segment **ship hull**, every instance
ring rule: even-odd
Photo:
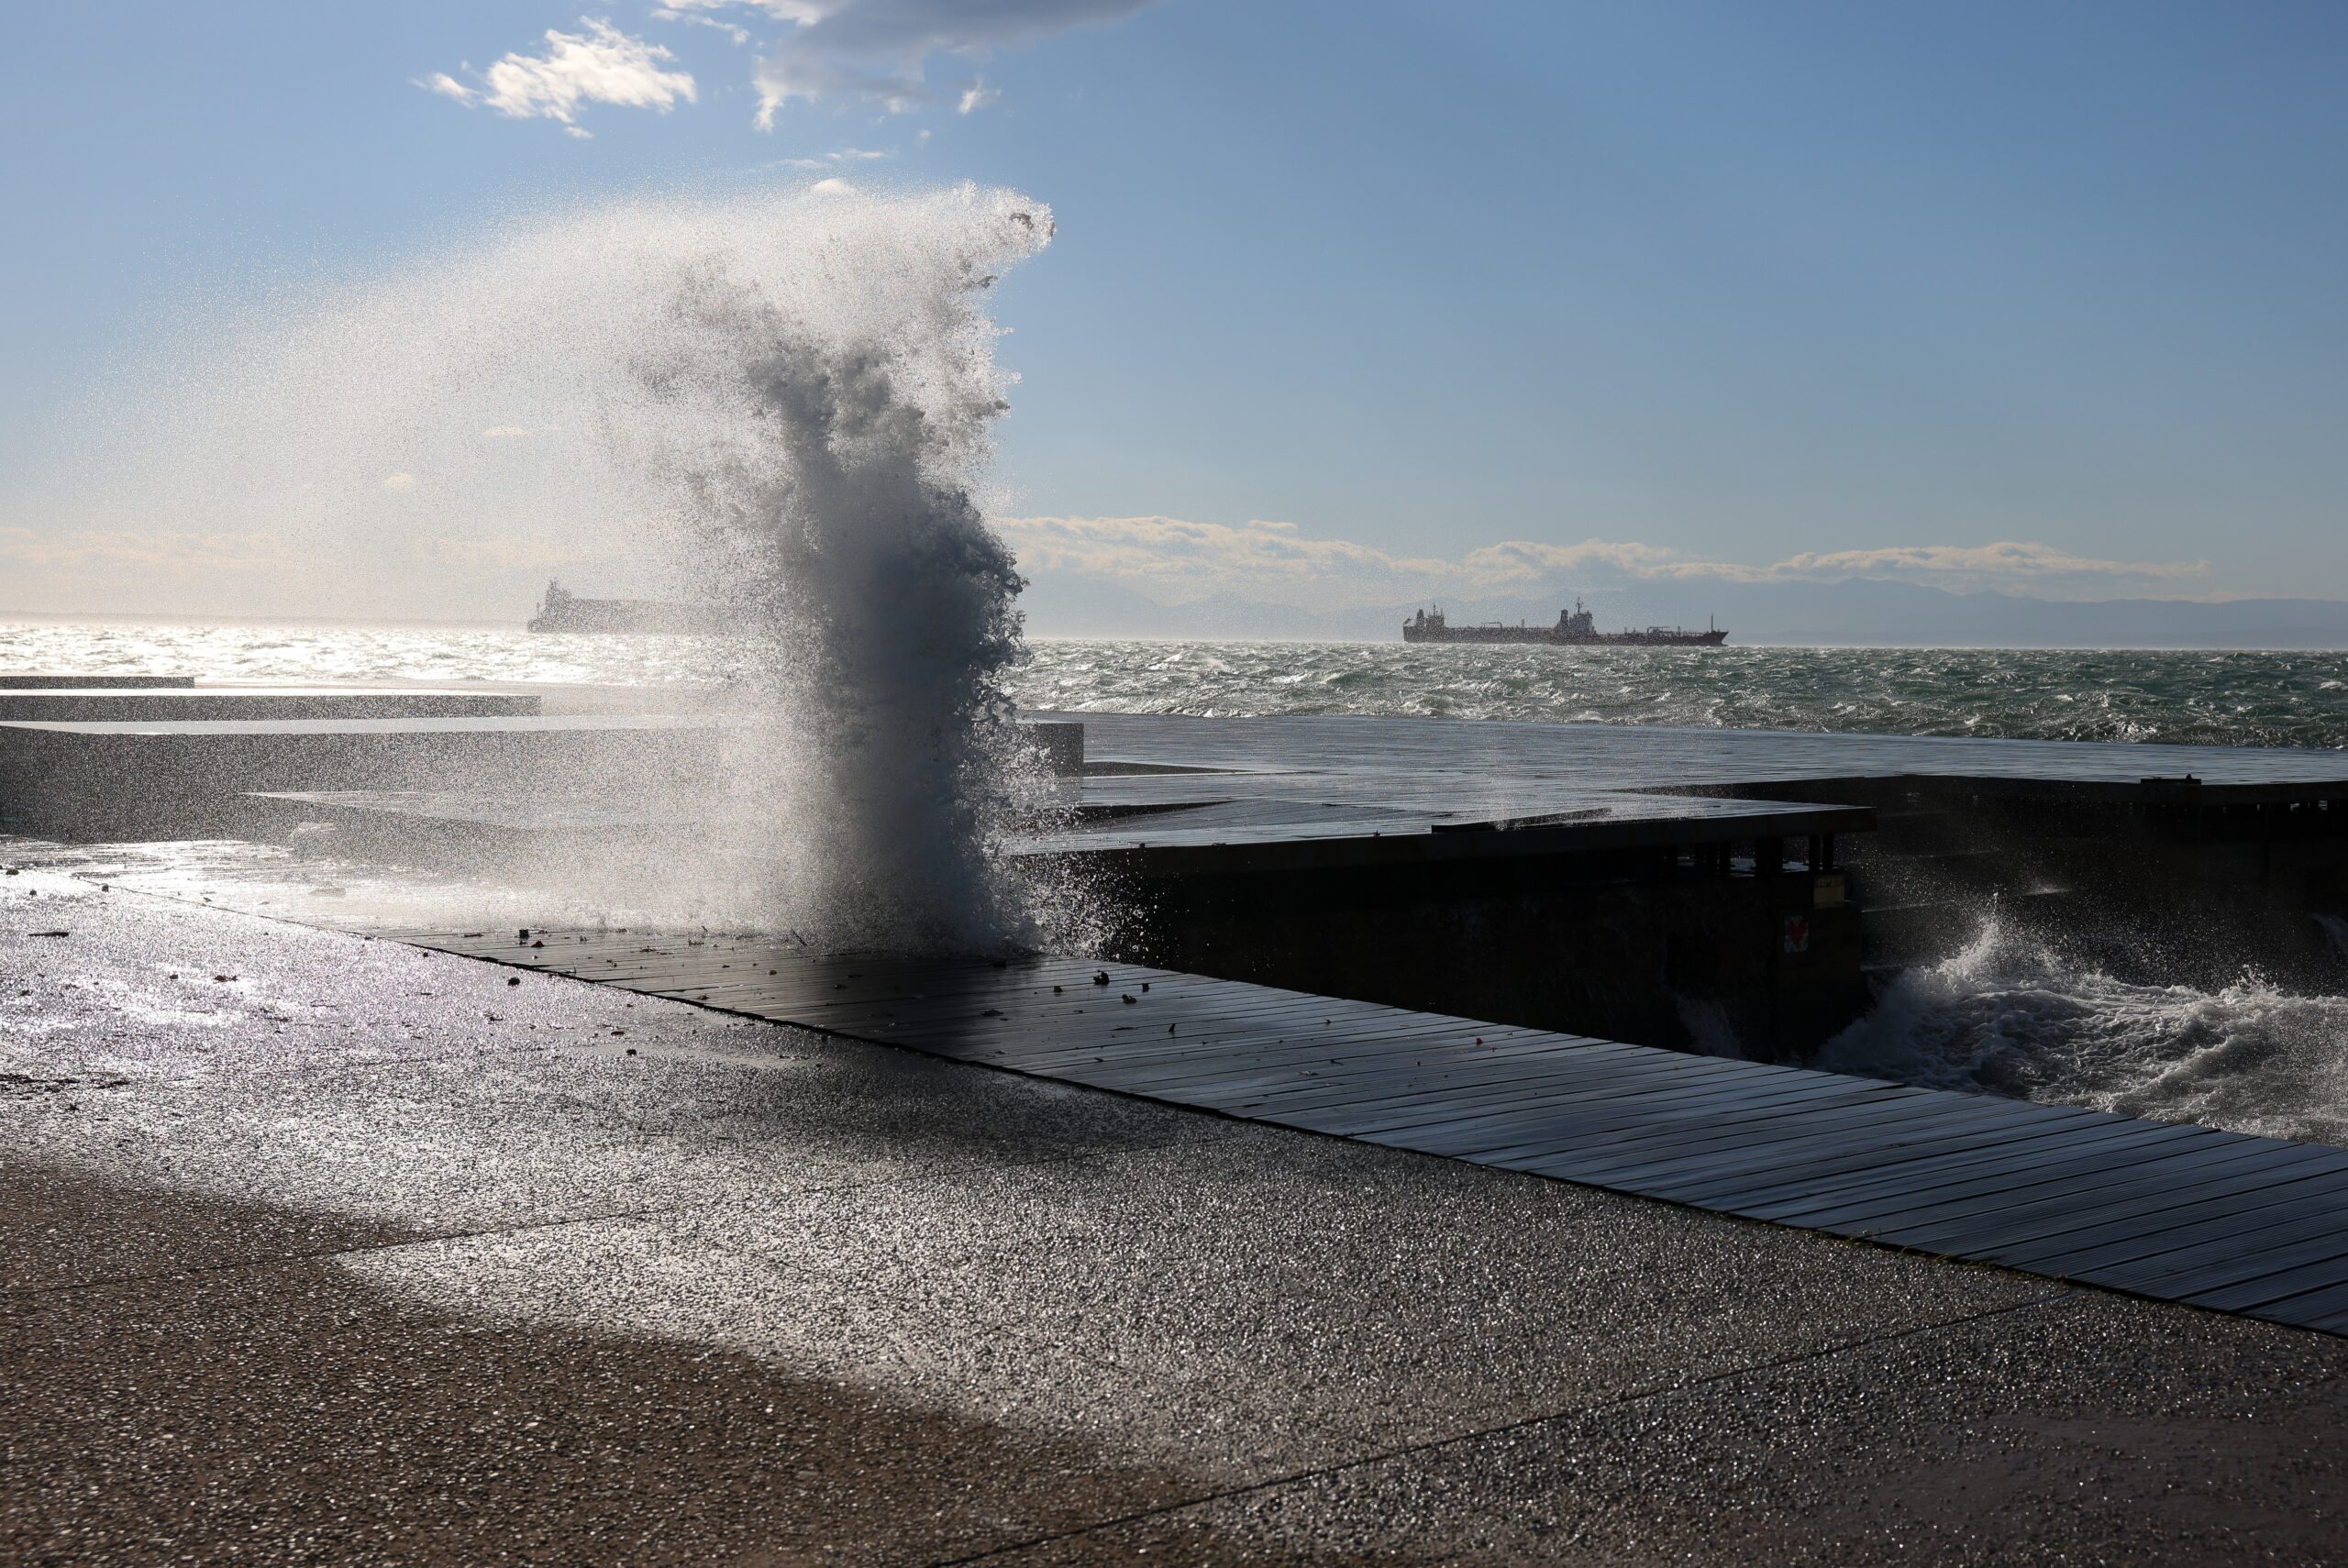
[[[1729,634],[1717,630],[1701,633],[1629,631],[1619,633],[1566,633],[1553,627],[1445,627],[1436,631],[1406,625],[1402,631],[1405,643],[1437,643],[1479,645],[1538,645],[1577,646],[1721,646]]]

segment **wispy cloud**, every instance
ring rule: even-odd
[[[74,567],[96,564],[165,568],[180,570],[251,570],[281,564],[289,555],[280,538],[264,532],[225,533],[144,532],[127,530],[76,531],[51,535],[15,526],[0,528],[0,558],[40,568]]]
[[[705,27],[725,34],[737,46],[748,45],[752,36],[747,28],[680,6],[656,6],[651,15],[658,19]],[[681,0],[681,6],[689,7],[693,0]]]
[[[1255,520],[1236,525],[1154,516],[1105,518],[1034,516],[995,519],[1026,570],[1065,572],[1118,583],[1176,603],[1219,592],[1283,592],[1318,602],[1361,602],[1386,597],[1506,590],[1528,592],[1616,583],[1703,580],[1744,583],[1838,580],[1856,577],[1906,580],[1956,590],[2037,590],[2172,582],[2207,573],[2204,561],[2119,561],[2080,557],[2043,544],[2009,541],[1979,546],[1922,546],[1801,554],[1767,564],[1711,560],[1645,543],[1593,539],[1567,545],[1503,540],[1453,558],[1404,555],[1352,541],[1307,537],[1292,524]]]
[[[1997,586],[2055,579],[2180,580],[2207,574],[2209,561],[2126,561],[2080,557],[2040,542],[2002,541],[1980,546],[1916,546],[1799,554],[1760,569],[1723,563],[1677,563],[1666,568],[1663,575],[1711,576],[1748,580],[1835,580],[1855,576],[1934,581],[1945,585]]]
[[[792,158],[780,160],[784,167],[813,171],[886,159],[894,156],[891,151],[868,149],[849,147],[815,156]]]
[[[654,14],[681,20],[714,20],[717,15],[756,15],[787,28],[753,72],[760,95],[758,125],[770,127],[778,113],[792,101],[843,100],[878,105],[893,114],[944,101],[966,115],[998,102],[1001,93],[975,78],[958,81],[942,92],[925,80],[926,61],[936,54],[952,54],[973,60],[1028,45],[1071,28],[1124,20],[1154,0],[672,0]]]
[[[560,123],[568,135],[584,138],[591,134],[575,121],[582,105],[601,104],[668,112],[680,101],[697,102],[697,86],[688,72],[665,68],[675,58],[668,49],[630,37],[600,19],[582,19],[583,34],[548,29],[543,56],[511,51],[482,72],[462,68],[476,79],[471,84],[442,72],[420,80],[416,85],[470,106],[484,106],[510,118],[542,117]]]

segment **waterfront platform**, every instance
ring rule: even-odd
[[[1086,959],[912,960],[880,955],[812,955],[785,941],[598,931],[394,933],[422,945],[832,1033],[1280,1126],[1605,1187],[1722,1213],[2348,1335],[2348,1150],[1767,1064],[1712,1058]]]
[[[0,1550],[8,1562],[555,1562],[1097,1564],[2116,1562],[2337,1560],[2348,1484],[2348,1341],[1501,1170],[859,1043],[648,994],[123,891],[39,869],[43,845],[1,845],[0,1005]]]

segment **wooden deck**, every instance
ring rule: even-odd
[[[1178,973],[1052,957],[996,964],[810,954],[764,939],[514,930],[386,933],[414,944],[995,1067],[1217,1111],[1226,1115],[1598,1186],[1715,1211],[2348,1334],[2348,1151],[1789,1067],[1726,1060],[1405,1010]]]

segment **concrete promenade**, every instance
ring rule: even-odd
[[[26,871],[0,891],[0,1562],[2327,1562],[2348,1552],[2348,1342],[1995,1270],[1936,1263],[1561,1183],[1223,1119],[719,1016],[683,1004]]]

